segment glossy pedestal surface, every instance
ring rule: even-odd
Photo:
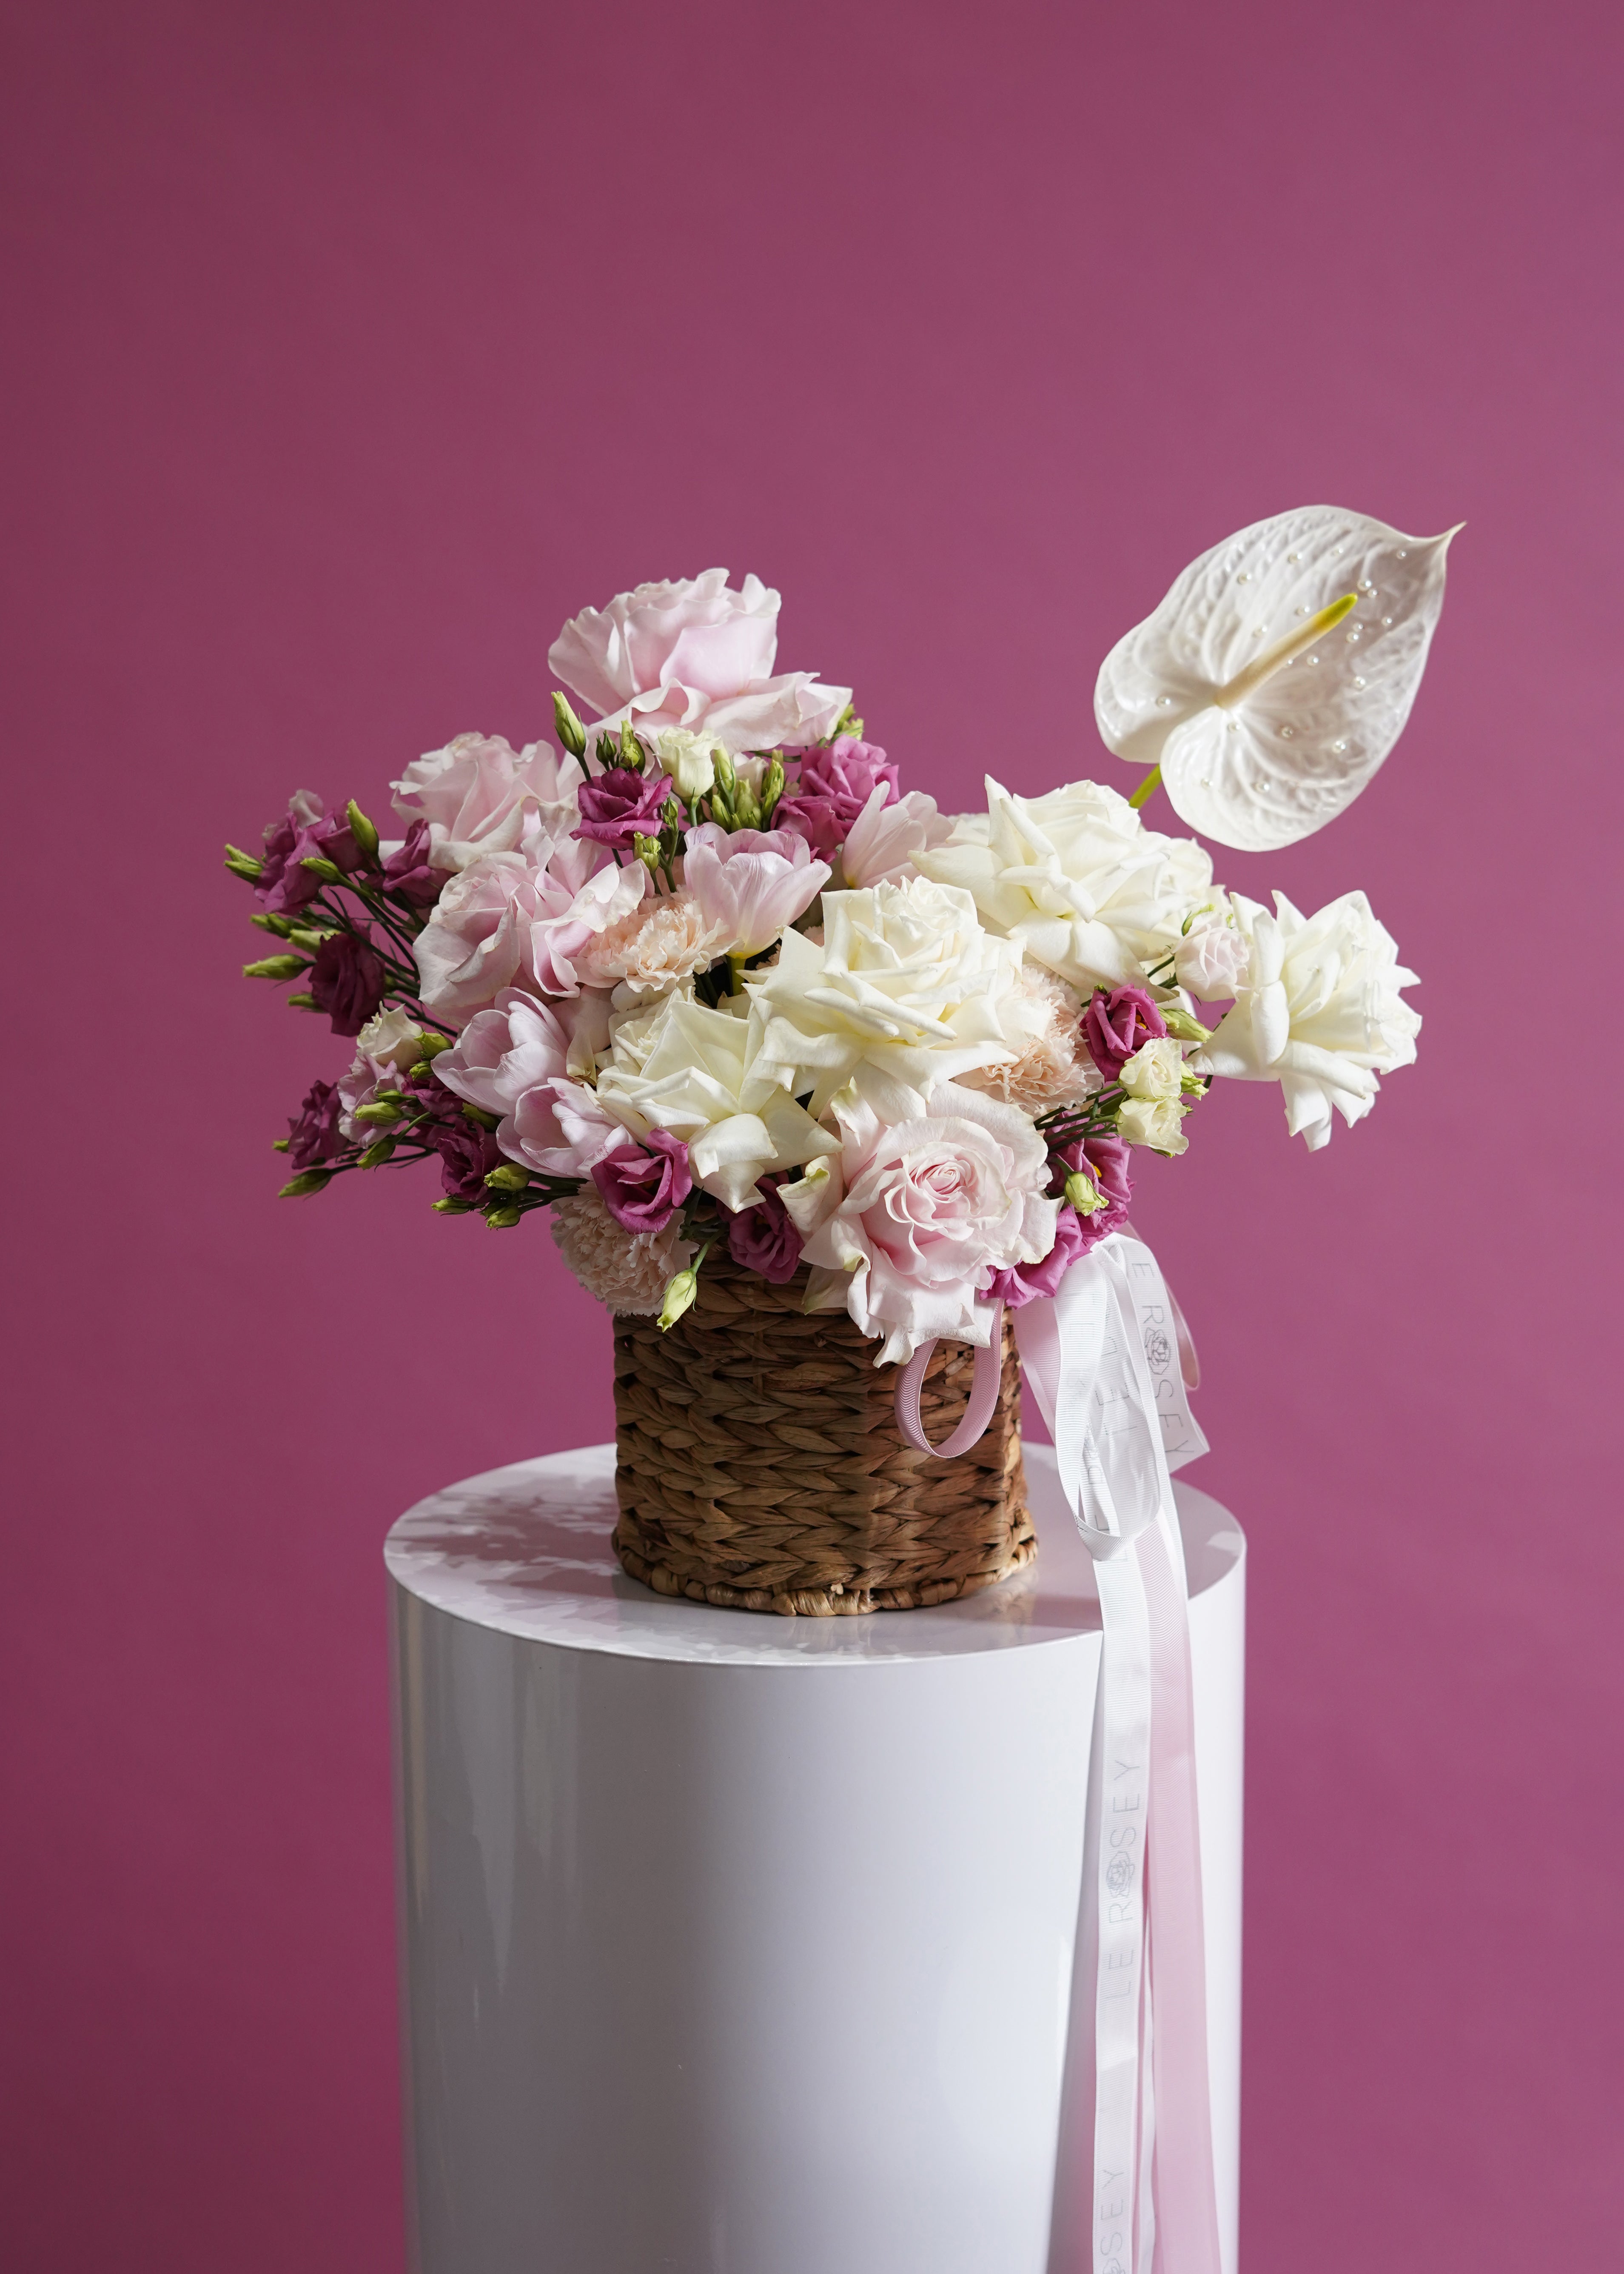
[[[418,1505],[391,1532],[404,2027],[414,2263],[422,2274],[1064,2274],[1089,2266],[1086,2195],[1071,2180],[1090,2159],[1092,1984],[1071,1963],[1089,1938],[1079,1896],[1101,1638],[1091,1573],[1043,1447],[1026,1454],[1041,1551],[1031,1570],[973,1600],[904,1614],[798,1621],[667,1601],[623,1576],[611,1554],[613,1449],[601,1446],[492,1472]],[[1237,2176],[1244,1542],[1232,1519],[1204,1494],[1177,1487],[1191,1586],[1218,2186],[1227,2274],[1234,2274]]]

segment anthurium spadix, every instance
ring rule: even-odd
[[[1174,809],[1188,825],[1216,842],[1245,851],[1271,851],[1308,836],[1336,817],[1372,779],[1407,721],[1442,605],[1447,548],[1455,531],[1431,539],[1408,536],[1369,517],[1330,507],[1306,507],[1249,526],[1213,548],[1184,571],[1156,610],[1114,648],[1101,669],[1094,698],[1097,721],[1107,747],[1128,763],[1158,771]],[[1139,786],[1147,798],[1157,776]]]

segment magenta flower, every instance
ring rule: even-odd
[[[1116,1079],[1124,1065],[1147,1042],[1165,1036],[1168,1028],[1154,999],[1142,989],[1121,986],[1107,995],[1103,990],[1095,990],[1084,1013],[1081,1027],[1084,1042],[1098,1070],[1108,1083]]]
[[[323,817],[322,802],[311,793],[300,791],[291,799],[287,814],[266,830],[261,872],[254,889],[264,907],[274,913],[292,915],[307,906],[321,890],[321,880],[301,865],[306,857],[323,857],[349,874],[364,866],[363,857],[343,816]]]
[[[639,776],[625,767],[615,767],[583,783],[579,792],[580,821],[574,832],[575,837],[598,842],[620,853],[631,851],[635,835],[658,836],[662,809],[673,793],[670,779],[655,768]]]
[[[781,799],[772,816],[774,829],[786,829],[805,838],[819,856],[831,862],[877,785],[886,786],[888,805],[899,796],[899,766],[879,747],[842,735],[832,745],[805,750],[801,757],[799,780],[793,795]]]
[[[802,1239],[778,1193],[775,1179],[761,1178],[757,1182],[763,1193],[762,1201],[732,1216],[727,1225],[728,1249],[734,1261],[775,1284],[786,1284],[793,1277],[801,1259]]]
[[[505,1158],[494,1134],[464,1115],[460,1102],[448,1091],[428,1091],[422,1098],[423,1110],[432,1118],[415,1126],[411,1135],[440,1156],[443,1190],[447,1196],[480,1203],[490,1197],[485,1180],[491,1171],[503,1163]]]
[[[342,1152],[347,1142],[338,1124],[343,1103],[336,1085],[319,1081],[313,1084],[303,1100],[298,1116],[290,1119],[288,1157],[296,1171],[312,1168]]]
[[[402,845],[384,862],[383,873],[386,889],[417,906],[424,908],[435,903],[447,880],[447,873],[429,866],[432,837],[429,821],[421,819],[414,822]]]
[[[1019,1263],[994,1272],[985,1295],[1015,1309],[1037,1297],[1052,1297],[1073,1263],[1126,1221],[1132,1188],[1127,1168],[1130,1149],[1125,1141],[1109,1135],[1083,1139],[1052,1154],[1051,1192],[1061,1192],[1067,1173],[1091,1171],[1108,1205],[1084,1216],[1066,1203],[1058,1210],[1054,1246],[1041,1261],[1034,1264]]]
[[[591,1170],[591,1178],[608,1211],[625,1230],[634,1235],[661,1231],[678,1213],[693,1188],[686,1142],[657,1126],[640,1145],[620,1148]]]
[[[1051,1154],[1055,1172],[1050,1191],[1060,1192],[1066,1174],[1079,1171],[1091,1171],[1107,1206],[1082,1218],[1090,1245],[1122,1226],[1129,1216],[1132,1188],[1129,1170],[1131,1148],[1125,1141],[1109,1134],[1086,1137]]]
[[[353,1038],[380,1007],[387,984],[384,965],[363,938],[342,931],[322,942],[308,975],[308,990],[320,1008],[329,1015],[333,1032]]]

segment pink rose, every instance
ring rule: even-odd
[[[417,758],[394,785],[394,809],[409,821],[428,823],[432,867],[458,871],[483,855],[520,851],[535,859],[538,840],[563,838],[574,827],[582,771],[576,760],[535,742],[516,754],[504,738],[463,733],[445,748]]]
[[[493,1003],[503,989],[517,984],[553,995],[574,995],[581,985],[573,961],[591,939],[636,906],[647,887],[647,873],[641,863],[598,868],[599,850],[571,839],[555,849],[545,839],[545,865],[533,868],[515,853],[484,855],[452,878],[413,945],[424,1005],[455,1025]]]
[[[830,732],[850,700],[850,690],[820,686],[812,674],[772,676],[780,596],[750,575],[737,592],[729,587],[726,569],[712,569],[693,580],[644,584],[618,596],[602,612],[590,608],[565,625],[549,652],[549,666],[570,689],[604,717],[605,729],[613,733],[628,719],[650,736],[674,727],[701,733],[732,753],[819,739]]]
[[[632,1142],[629,1133],[598,1110],[592,1090],[568,1078],[572,1034],[558,1010],[517,990],[503,990],[495,1006],[471,1018],[453,1049],[434,1058],[433,1072],[447,1089],[500,1119],[496,1140],[504,1154],[544,1174],[584,1178],[612,1153]]]
[[[749,956],[770,945],[816,898],[832,872],[826,862],[814,860],[804,839],[786,832],[742,830],[730,832],[710,823],[688,832],[684,859],[684,884],[706,922],[719,932],[718,949]]]
[[[877,1363],[905,1360],[921,1343],[940,1335],[985,1344],[990,1331],[990,1309],[977,1299],[997,1270],[1040,1261],[1054,1246],[1058,1204],[1046,1192],[1050,1170],[1045,1142],[1019,1109],[951,1084],[940,1085],[919,1115],[887,1126],[868,1103],[862,1072],[834,1104],[843,1141],[840,1156],[780,1189],[784,1203],[803,1236],[806,1262],[844,1276],[846,1308],[862,1332],[884,1338]]]

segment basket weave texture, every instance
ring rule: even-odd
[[[696,1306],[665,1335],[650,1317],[617,1318],[615,1350],[619,1518],[613,1542],[626,1570],[662,1593],[729,1608],[817,1616],[923,1607],[988,1588],[1031,1561],[1037,1545],[1026,1503],[1019,1434],[1019,1370],[1006,1317],[999,1402],[985,1434],[966,1456],[929,1458],[904,1442],[893,1413],[898,1368],[875,1367],[876,1346],[844,1314],[803,1314],[801,1278],[778,1288],[713,1251],[701,1275]],[[921,1412],[930,1441],[940,1444],[966,1412],[975,1352],[964,1343],[941,1342],[929,1362]]]

